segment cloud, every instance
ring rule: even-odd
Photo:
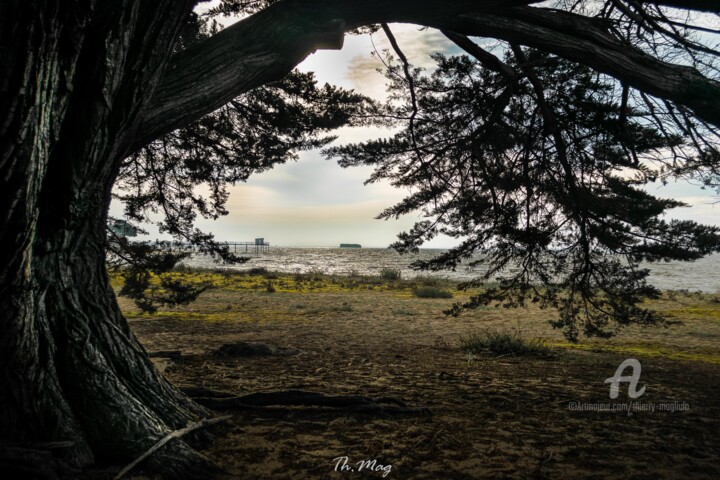
[[[265,204],[258,202],[236,205],[235,212],[221,222],[201,222],[200,226],[216,233],[218,239],[244,241],[259,237],[264,237],[273,244],[289,246],[335,246],[341,243],[360,243],[366,246],[384,247],[393,241],[398,233],[409,228],[412,223],[412,218],[386,222],[374,219],[387,205],[383,200],[366,200],[355,203],[320,205]]]
[[[358,55],[352,59],[347,69],[345,76],[354,89],[362,91],[364,94],[376,99],[383,100],[386,96],[386,80],[382,70],[384,67],[377,57],[369,55]]]
[[[377,69],[384,70],[384,65],[377,55],[369,54],[377,52],[384,57],[387,49],[397,60],[397,56],[392,49],[389,41],[382,31],[371,36],[362,37],[366,43],[366,53],[357,54],[351,57],[347,69],[346,78],[353,87],[372,97],[380,99],[385,98],[385,76]],[[432,29],[420,29],[411,25],[390,25],[393,32],[401,49],[413,67],[419,67],[431,69],[435,66],[435,61],[431,58],[431,54],[439,52],[447,55],[456,54],[461,51],[439,31]]]

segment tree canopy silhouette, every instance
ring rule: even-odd
[[[402,235],[394,247],[401,252],[417,251],[419,245],[440,233],[462,240],[461,244],[429,261],[416,262],[417,268],[435,270],[454,268],[463,262],[487,267],[483,277],[463,287],[482,286],[485,281],[500,276],[500,286],[491,287],[448,312],[457,315],[463,309],[494,302],[514,306],[530,301],[557,308],[561,317],[552,324],[565,329],[566,336],[575,340],[581,328],[586,335],[610,336],[615,328],[633,323],[650,324],[665,322],[657,313],[641,306],[643,299],[656,297],[659,292],[645,282],[649,270],[638,268],[639,261],[693,260],[720,249],[720,229],[689,221],[663,220],[660,215],[684,204],[676,200],[656,198],[639,187],[652,181],[687,176],[713,182],[712,162],[696,158],[700,155],[716,155],[713,135],[703,135],[709,147],[697,152],[686,129],[658,124],[647,106],[623,100],[623,92],[612,80],[586,67],[536,50],[527,51],[512,43],[502,61],[464,37],[448,34],[475,56],[437,57],[438,67],[429,76],[394,65],[388,69],[393,101],[378,118],[408,119],[407,126],[392,138],[330,148],[326,153],[339,159],[343,166],[363,164],[377,167],[369,181],[390,180],[393,185],[411,189],[413,193],[397,205],[381,213],[380,218],[398,217],[421,209],[426,219]]]
[[[0,62],[6,70],[0,84],[0,196],[3,215],[0,221],[1,440],[23,445],[69,440],[61,464],[75,466],[132,460],[168,433],[208,413],[162,377],[152,365],[119,310],[106,272],[107,218],[114,187],[137,220],[157,208],[168,213],[162,224],[169,233],[206,245],[208,253],[228,254],[192,226],[193,216],[222,214],[226,185],[292,157],[296,151],[325,145],[329,130],[367,118],[385,122],[391,117],[404,129],[391,140],[330,149],[346,163],[377,164],[375,176],[415,188],[409,199],[385,212],[388,217],[421,207],[436,223],[422,224],[401,238],[400,249],[411,249],[438,231],[465,238],[463,245],[425,267],[451,266],[466,254],[485,249],[495,271],[521,263],[500,288],[477,298],[473,302],[535,300],[560,307],[569,336],[577,335],[579,317],[586,333],[606,334],[611,322],[654,322],[636,301],[654,293],[635,264],[642,259],[694,258],[718,249],[718,230],[685,222],[667,222],[657,217],[678,202],[654,198],[638,187],[649,179],[694,178],[715,189],[718,176],[717,131],[720,119],[716,44],[718,3],[710,0],[607,1],[437,0],[334,0],[222,1],[214,13],[245,16],[243,20],[221,31],[207,27],[192,13],[196,0],[46,1],[9,0],[0,3]],[[390,69],[396,99],[382,108],[351,92],[315,85],[310,76],[290,72],[316,49],[341,48],[345,33],[385,30],[395,21],[440,29],[473,58],[438,58],[438,71],[426,74],[412,69],[394,41],[399,64]],[[209,461],[179,440],[148,457],[147,465],[171,478],[198,478],[208,471]],[[495,55],[481,48],[475,36],[503,41],[507,55]],[[190,191],[198,181],[210,185],[207,199]],[[174,259],[154,257],[158,270]],[[15,459],[23,472],[33,464]]]

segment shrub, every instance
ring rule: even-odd
[[[413,289],[412,292],[416,297],[421,298],[453,298],[453,295],[451,291],[440,288],[436,286],[420,286]]]
[[[246,272],[250,275],[264,275],[268,273],[268,270],[264,267],[254,267],[250,269]]]
[[[397,281],[401,279],[401,271],[398,269],[383,268],[380,273],[380,277],[385,280],[393,281]]]
[[[176,264],[172,271],[176,272],[185,273],[194,273],[196,269],[194,269],[181,261],[180,263]]]
[[[349,312],[353,311],[353,307],[347,302],[343,302],[343,304],[335,309],[338,312]]]
[[[441,286],[441,281],[439,278],[428,275],[419,275],[413,279],[413,283],[422,286]]]
[[[305,279],[313,281],[322,281],[325,276],[325,272],[322,268],[318,267],[312,267],[304,275]]]
[[[539,339],[535,338],[530,340],[522,338],[519,334],[515,334],[494,332],[486,332],[482,334],[473,334],[460,340],[460,348],[467,354],[489,353],[498,356],[502,355],[521,356],[533,356],[548,357],[552,356],[552,350]]]

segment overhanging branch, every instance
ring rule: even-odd
[[[495,38],[536,48],[585,65],[612,76],[634,88],[660,98],[685,106],[701,119],[720,127],[720,83],[704,76],[696,68],[664,62],[613,36],[605,27],[604,22],[574,14],[529,7],[513,8],[501,14],[470,14],[447,20],[434,21],[431,26],[453,30],[462,34]]]
[[[422,19],[472,12],[485,12],[520,5],[535,3],[541,0],[457,0],[450,3],[439,0],[368,0],[362,3],[351,0],[287,0],[276,4],[224,30],[205,41],[178,54],[172,59],[134,136],[127,145],[128,153],[132,153],[146,144],[211,112],[245,92],[283,77],[313,52],[322,48],[341,48],[344,32],[364,25],[395,22],[423,24]]]
[[[415,24],[453,31],[466,35],[492,37],[536,48],[586,65],[619,79],[625,84],[652,95],[687,107],[704,121],[720,127],[720,83],[707,78],[695,69],[662,61],[627,44],[612,35],[604,22],[574,14],[524,6],[538,1],[469,0],[450,2],[435,0],[370,0],[363,3],[347,0],[283,1],[232,26],[207,40],[179,54],[172,60],[143,117],[135,134],[126,147],[130,153],[154,140],[213,111],[240,94],[278,79],[285,75],[318,48],[339,48],[344,32],[363,25],[394,22]],[[655,3],[700,10],[713,9],[715,2],[669,0]]]

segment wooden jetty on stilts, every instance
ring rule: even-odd
[[[264,238],[256,238],[254,242],[224,242],[224,244],[228,246],[230,253],[268,253],[270,250],[270,242],[265,242]],[[199,247],[192,245],[182,244],[179,248],[185,251],[196,252]]]
[[[249,253],[253,252],[256,253],[265,253],[269,252],[270,246],[270,242],[265,242],[263,238],[257,238],[254,243],[252,242],[226,243],[234,253],[242,252]]]

